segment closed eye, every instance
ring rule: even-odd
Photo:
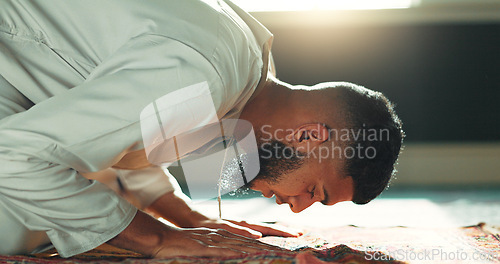
[[[316,186],[310,191],[311,197],[311,199],[313,199],[315,195],[315,190]]]

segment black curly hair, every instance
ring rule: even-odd
[[[374,153],[369,158],[358,155],[349,155],[350,158],[346,159],[344,170],[348,176],[353,177],[354,187],[354,193],[352,201],[357,204],[365,204],[369,202],[379,195],[383,190],[387,188],[396,171],[395,167],[400,152],[402,148],[402,142],[405,136],[402,127],[402,123],[394,111],[394,104],[389,101],[382,93],[373,91],[357,85],[346,83],[337,88],[337,95],[340,101],[345,124],[351,131],[374,132],[379,133],[377,137],[351,137],[344,147],[348,147],[352,150],[357,148],[366,150],[369,149]]]

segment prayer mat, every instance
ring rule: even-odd
[[[136,253],[115,248],[108,245],[104,245],[86,253],[66,259],[60,258],[55,250],[29,256],[0,256],[0,263],[45,263],[49,264],[84,263],[95,263],[106,264],[110,263],[179,264],[197,263],[202,264],[234,264],[238,263],[253,264],[296,264],[348,263],[352,264],[361,263],[500,263],[500,244],[499,229],[485,224],[481,224],[462,228],[424,228],[398,227],[384,228],[347,226],[326,228],[310,228],[303,237],[295,238],[263,237],[261,241],[280,246],[293,251],[288,253],[278,253],[264,252],[253,254],[247,254],[236,257],[226,258],[218,257],[212,258],[178,257],[166,259],[147,259]]]

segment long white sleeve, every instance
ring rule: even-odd
[[[161,196],[164,194],[177,190],[178,183],[172,175],[158,166],[153,166],[144,169],[136,170],[129,170],[115,169],[116,174],[126,191],[133,196],[138,203],[139,210],[147,207]]]
[[[61,255],[67,257],[92,249],[121,232],[134,217],[136,209],[103,185],[86,179],[79,174],[103,170],[117,163],[126,152],[143,149],[140,121],[140,114],[144,107],[166,94],[200,82],[207,83],[219,118],[237,114],[251,97],[259,82],[262,71],[262,45],[272,35],[245,13],[236,14],[223,1],[196,1],[174,0],[170,1],[100,0],[73,1],[57,0],[47,1],[0,1],[0,75],[35,105],[24,112],[8,116],[0,121],[0,206],[7,208],[18,220],[32,230],[45,231]],[[171,116],[163,125],[174,127],[174,122],[193,121],[188,111],[181,111],[180,116]],[[3,240],[0,234],[0,253]]]

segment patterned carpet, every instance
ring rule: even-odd
[[[94,250],[68,259],[59,258],[55,250],[31,256],[0,256],[0,263],[102,263],[115,263],[176,264],[196,263],[205,264],[232,264],[237,263],[258,264],[347,263],[353,264],[360,263],[500,263],[500,244],[499,229],[485,224],[480,224],[462,228],[431,228],[399,227],[385,228],[346,226],[327,228],[309,228],[304,236],[296,238],[263,237],[262,241],[287,248],[294,252],[280,254],[265,252],[230,258],[204,258],[182,257],[167,259],[146,259],[135,253],[118,249],[105,245]]]

